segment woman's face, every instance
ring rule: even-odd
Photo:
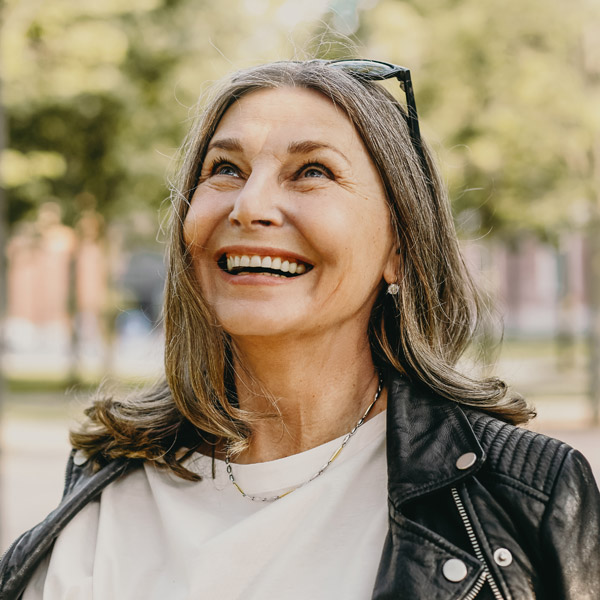
[[[389,214],[381,180],[356,131],[345,113],[319,92],[302,88],[280,88],[250,93],[232,105],[224,115],[210,143],[184,225],[184,239],[190,251],[198,285],[225,330],[233,336],[309,335],[340,331],[340,327],[364,329],[383,279],[395,281],[396,256]]]

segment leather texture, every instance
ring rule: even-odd
[[[405,598],[431,600],[551,600],[600,600],[600,494],[588,463],[581,454],[564,443],[503,422],[484,413],[438,397],[394,374],[388,383],[387,444],[389,500],[389,528],[372,597],[376,600]],[[76,465],[73,452],[68,463],[64,500],[42,523],[22,535],[9,549],[0,562],[0,600],[18,600],[34,570],[66,524],[90,501],[97,501],[104,487],[141,463],[127,460],[115,461],[95,473],[88,464]]]
[[[474,599],[526,600],[535,599],[600,600],[600,495],[589,464],[579,452],[562,442],[503,422],[482,412],[433,396],[427,391],[396,378],[391,382],[388,409],[388,463],[390,526],[373,596],[377,600],[396,598],[449,599],[469,598],[483,570],[487,570],[493,582],[486,581]],[[467,566],[467,575],[459,582],[449,582],[443,575],[444,563],[456,558]],[[452,488],[458,494],[482,555],[477,556],[452,494]],[[456,466],[459,458],[470,452],[477,456],[471,467],[461,470]],[[509,550],[511,563],[500,567],[493,555],[500,549]]]

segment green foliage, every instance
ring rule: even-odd
[[[586,28],[595,23],[598,37],[600,10],[591,3],[556,0],[530,0],[525,3],[515,0],[433,0],[426,3],[393,1],[381,2],[365,16],[369,33],[369,45],[394,61],[411,66],[414,73],[417,101],[424,123],[425,133],[441,156],[457,215],[469,235],[488,232],[509,237],[517,236],[524,230],[534,231],[546,238],[552,238],[559,229],[579,225],[586,220],[585,212],[590,193],[590,173],[587,155],[600,129],[592,114],[597,112],[598,91],[591,95],[582,63],[582,39]]]
[[[306,25],[307,7],[288,2],[279,5],[261,0],[242,0],[226,3],[193,0],[69,1],[6,0],[3,10],[2,43],[4,91],[10,150],[3,158],[2,172],[8,198],[10,223],[32,216],[38,206],[49,199],[61,203],[66,221],[73,224],[81,210],[93,206],[110,221],[145,211],[154,216],[168,193],[165,175],[187,129],[197,100],[209,82],[238,66],[289,56],[295,52],[285,23],[294,23],[299,37],[310,35],[315,25]],[[317,19],[328,9],[326,3],[311,15]]]
[[[210,81],[237,67],[290,57],[363,55],[408,65],[412,69],[424,132],[441,158],[459,222],[468,236],[488,231],[509,237],[527,229],[550,239],[558,229],[585,224],[586,207],[595,191],[589,153],[600,129],[598,80],[600,76],[598,9],[594,2],[558,0],[429,0],[425,2],[393,0],[234,0],[228,3],[205,0],[89,0],[69,1],[5,0],[2,38],[4,93],[11,151],[3,157],[3,174],[8,193],[11,223],[26,217],[48,198],[60,202],[68,222],[74,222],[82,209],[92,204],[111,221],[139,211],[154,215],[166,196],[165,174],[187,128],[197,99]]]
[[[104,211],[111,211],[113,202],[122,194],[121,186],[126,177],[125,165],[119,163],[112,154],[112,146],[122,124],[123,107],[116,97],[103,94],[81,94],[72,99],[57,99],[53,102],[37,103],[13,109],[8,116],[11,147],[26,156],[36,151],[52,152],[61,156],[66,166],[64,170],[37,173],[32,170],[28,179],[9,189],[9,217],[12,222],[22,217],[27,210],[37,206],[39,199],[58,198],[69,201],[63,202],[68,220],[73,220],[75,212],[84,207],[78,206],[77,199],[83,192],[92,193]]]

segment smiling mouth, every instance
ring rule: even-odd
[[[297,260],[286,259],[279,257],[248,255],[223,254],[218,261],[218,264],[221,269],[232,275],[240,275],[257,274],[291,278],[300,276],[308,272],[313,268],[310,264]]]

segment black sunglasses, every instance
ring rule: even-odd
[[[418,157],[430,191],[433,193],[431,176],[422,143],[413,87],[409,69],[401,66],[379,61],[366,59],[340,59],[336,60],[319,60],[315,61],[332,67],[341,69],[345,72],[364,81],[381,81],[394,78],[398,80],[400,87],[404,92],[406,97],[406,119],[409,130],[411,141]]]

